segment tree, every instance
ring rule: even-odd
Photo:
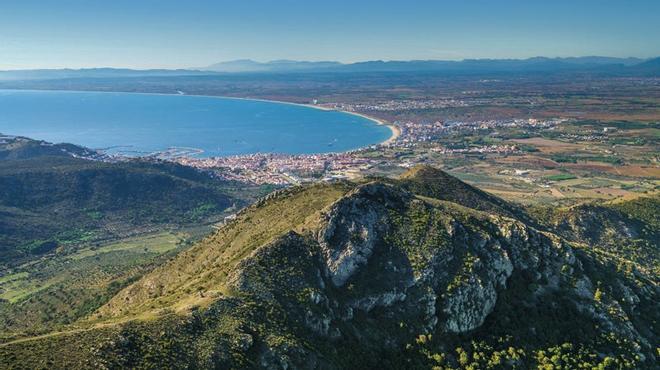
[[[601,292],[600,287],[598,287],[595,292],[594,295],[594,299],[595,301],[600,303],[602,299],[602,290]]]

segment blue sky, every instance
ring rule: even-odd
[[[523,58],[535,56],[577,56],[592,55],[649,57],[660,56],[660,0],[529,0],[381,1],[309,0],[214,0],[0,0],[0,69],[83,67],[178,68],[204,66],[220,61],[247,58],[262,61],[278,59],[358,61],[380,59],[388,60],[490,58]]]

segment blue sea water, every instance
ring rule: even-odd
[[[271,152],[276,153],[299,154],[338,152],[360,148],[387,140],[391,135],[389,128],[362,117],[336,111],[326,111],[297,105],[250,100],[198,96],[92,92],[0,90],[0,134],[23,136],[57,143],[64,142],[131,155],[144,155],[174,147],[194,148],[204,150],[199,156],[204,157]]]

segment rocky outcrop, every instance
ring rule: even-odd
[[[327,274],[334,285],[338,287],[344,285],[360,266],[365,265],[377,244],[387,230],[388,224],[387,219],[388,215],[387,210],[394,206],[400,206],[408,195],[396,190],[391,186],[380,183],[370,183],[358,187],[350,193],[332,205],[325,216],[325,221],[318,233],[318,241],[325,264]]]
[[[545,295],[562,292],[585,317],[598,321],[607,329],[632,339],[640,335],[629,322],[613,319],[610,314],[616,311],[621,318],[627,314],[617,302],[610,302],[607,307],[593,304],[595,286],[572,249],[564,240],[552,233],[541,231],[517,219],[429,203],[389,184],[373,182],[358,186],[325,210],[318,229],[310,238],[292,232],[260,248],[242,262],[230,279],[232,286],[263,301],[277,301],[286,308],[289,319],[302,325],[314,337],[336,342],[347,339],[347,333],[357,338],[362,347],[397,348],[405,343],[398,341],[405,331],[380,337],[377,327],[364,328],[384,318],[398,322],[409,332],[450,335],[466,335],[481,328],[497,306],[501,295],[506,294],[513,279],[517,290],[522,285],[526,290],[517,294],[527,298],[517,304],[530,305]],[[280,347],[266,346],[261,349],[261,366],[268,368],[304,368],[319,361],[319,355],[297,347]],[[264,272],[269,260],[281,261],[284,257],[288,266],[295,266],[296,276]],[[625,295],[623,302],[634,309],[641,299],[624,283],[616,288]],[[304,291],[303,304],[292,304],[282,291]],[[416,274],[412,274],[411,260],[419,261]],[[264,274],[278,279],[265,283]]]
[[[595,205],[585,204],[572,207],[558,211],[557,218],[554,223],[554,228],[563,236],[569,239],[596,244],[606,244],[614,241],[618,239],[625,239],[636,238],[640,236],[640,223],[630,219],[620,212],[612,208]]]
[[[505,288],[507,279],[512,275],[513,265],[508,256],[507,252],[501,248],[499,242],[495,241],[489,243],[485,239],[477,250],[482,257],[476,257],[466,268],[470,271],[462,271],[459,276],[467,274],[467,280],[455,282],[456,287],[452,287],[446,295],[443,310],[448,317],[445,326],[448,331],[455,333],[460,333],[472,330],[480,326],[492,311],[496,303],[498,290]]]
[[[585,248],[574,248],[567,239],[517,217],[476,210],[455,203],[455,194],[441,194],[443,186],[432,187],[438,199],[415,195],[391,182],[373,181],[356,186],[318,213],[301,215],[305,225],[250,249],[230,271],[224,281],[227,294],[204,311],[203,318],[186,325],[180,332],[195,332],[195,344],[176,348],[191,351],[202,369],[220,363],[226,368],[309,369],[393,367],[395,359],[406,358],[401,367],[431,367],[444,360],[442,366],[459,367],[456,346],[469,347],[479,342],[497,349],[485,357],[495,362],[499,356],[523,357],[520,349],[511,355],[510,348],[525,348],[527,359],[507,359],[510,366],[535,369],[537,352],[567,341],[593,360],[625,353],[630,364],[653,363],[658,289],[647,276],[634,269],[627,277],[618,272],[620,260],[601,260]],[[481,193],[469,190],[470,204],[481,202]],[[146,278],[141,282],[157,291],[157,280]],[[414,179],[408,179],[406,190],[415,188]],[[289,190],[304,195],[305,187]],[[286,191],[272,196],[287,199]],[[385,361],[380,360],[389,353],[394,355]],[[454,188],[462,183],[453,178]],[[406,362],[415,356],[418,363]],[[360,362],[367,356],[370,362]]]
[[[474,329],[480,326],[493,308],[497,298],[497,294],[491,282],[485,282],[474,276],[470,276],[467,282],[453,291],[450,296],[446,299],[443,310],[448,316],[445,326],[449,332],[458,333],[466,332]]]
[[[392,305],[397,302],[403,302],[406,298],[406,294],[402,292],[399,292],[395,291],[385,293],[377,295],[373,295],[358,299],[350,303],[350,307],[358,309],[362,311],[367,312],[371,311],[375,307],[387,307]]]

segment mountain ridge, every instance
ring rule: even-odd
[[[266,62],[259,62],[248,59],[242,59],[217,63],[204,67],[196,67],[184,69],[148,69],[144,70],[120,68],[44,69],[0,71],[0,81],[8,82],[15,81],[96,78],[134,78],[221,75],[258,73],[258,74],[269,73],[281,74],[294,73],[320,73],[421,72],[452,73],[527,73],[550,72],[591,72],[621,74],[625,75],[638,73],[654,75],[658,73],[657,58],[624,58],[589,56],[560,58],[536,57],[524,59],[467,59],[459,61],[433,60],[384,61],[379,60],[344,63],[333,61],[311,61],[277,60]]]
[[[576,57],[560,58],[536,57],[524,59],[466,59],[459,61],[433,60],[414,60],[402,61],[394,60],[388,61],[378,60],[349,63],[329,62],[311,62],[287,61],[283,64],[278,61],[264,62],[256,62],[252,60],[240,60],[218,63],[200,69],[218,72],[268,72],[275,73],[298,72],[379,72],[414,71],[479,72],[544,71],[556,70],[561,71],[598,70],[625,67],[632,67],[650,60],[638,58],[617,58],[609,57],[590,56],[586,57]]]
[[[96,237],[101,239],[130,230],[190,222],[198,222],[206,217],[219,214],[236,204],[241,205],[244,200],[230,193],[233,184],[217,180],[208,174],[191,168],[171,163],[144,160],[106,161],[105,155],[86,148],[70,144],[53,144],[21,137],[0,136],[0,248],[2,252],[0,266],[10,265],[25,259],[37,258],[62,246],[88,242]]]
[[[537,229],[491,197],[433,168],[417,168],[401,177],[401,181],[373,179],[296,187],[278,191],[240,212],[235,220],[121,291],[80,326],[95,325],[85,332],[12,343],[0,347],[0,356],[12,355],[13,362],[48,360],[60,367],[159,367],[311,369],[320,368],[427,368],[435,366],[450,368],[525,368],[538,366],[652,368],[658,336],[656,327],[657,277],[626,265],[620,258],[601,253],[597,243],[585,248],[551,231]],[[66,360],[43,348],[79,348]],[[564,229],[580,241],[580,234]],[[484,210],[473,209],[484,201]],[[442,195],[446,200],[427,196]],[[576,217],[574,222],[589,222]]]
[[[84,68],[76,69],[72,68],[56,69],[38,69],[6,70],[0,71],[0,81],[42,80],[55,79],[82,78],[102,78],[135,77],[156,77],[179,76],[186,76],[205,75],[209,73],[190,69],[148,69],[144,70],[125,68],[99,67],[97,68]]]

